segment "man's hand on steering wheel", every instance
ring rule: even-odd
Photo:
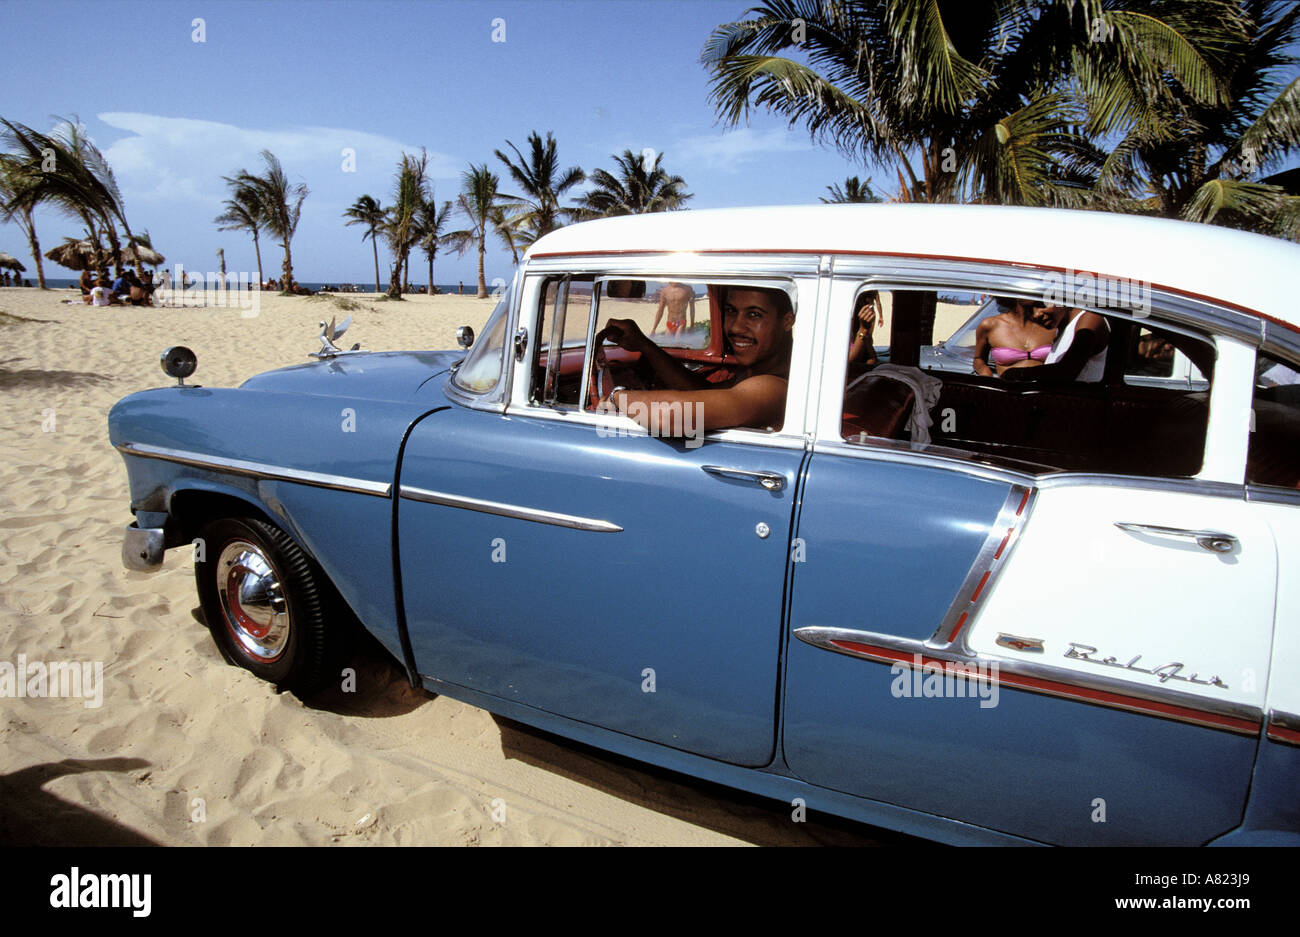
[[[595,362],[598,367],[603,367],[606,361],[602,343],[607,339],[624,350],[632,352],[643,352],[650,341],[642,332],[635,321],[628,319],[612,319],[595,335]]]

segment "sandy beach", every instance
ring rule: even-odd
[[[199,619],[190,558],[184,550],[169,551],[164,569],[152,575],[126,571],[120,563],[121,528],[131,520],[124,467],[107,439],[107,410],[124,394],[170,382],[158,368],[161,349],[181,343],[196,351],[200,367],[190,382],[230,387],[263,370],[306,360],[322,318],[356,316],[345,341],[373,350],[453,347],[458,324],[481,328],[494,302],[466,296],[413,296],[402,302],[378,302],[372,293],[347,297],[360,307],[344,311],[327,299],[261,294],[256,316],[237,308],[97,308],[64,304],[68,290],[0,289],[0,382],[4,447],[0,520],[0,660],[101,662],[103,700],[5,697],[0,760],[0,843],[221,845],[428,844],[440,845],[865,844],[895,841],[866,827],[816,815],[792,823],[789,807],[661,772],[538,733],[459,702],[410,689],[398,667],[377,645],[364,647],[357,658],[358,693],[327,692],[304,702],[224,663]]]

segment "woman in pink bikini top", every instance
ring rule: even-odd
[[[1051,352],[1057,330],[1045,327],[1033,317],[1035,303],[1029,300],[1010,298],[998,298],[999,313],[985,319],[977,329],[974,353],[974,369],[976,374],[987,376],[1001,376],[1007,369],[1040,366]]]

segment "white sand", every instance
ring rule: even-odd
[[[359,656],[357,694],[326,693],[307,704],[225,664],[194,614],[197,602],[187,551],[170,551],[163,570],[151,575],[125,571],[120,562],[121,529],[130,519],[124,466],[107,441],[106,412],[124,394],[166,383],[158,355],[169,344],[189,345],[200,359],[194,383],[229,386],[265,369],[301,362],[318,347],[316,322],[337,311],[324,301],[263,295],[259,315],[246,319],[238,309],[93,308],[60,304],[71,292],[0,288],[0,394],[5,458],[0,467],[0,661],[98,661],[103,663],[103,701],[98,709],[68,698],[5,698],[0,759],[0,842],[61,844],[153,842],[164,844],[734,844],[869,843],[870,829],[812,815],[803,823],[792,822],[788,808],[648,769],[531,732],[472,707],[409,689],[399,668],[379,649]],[[493,301],[440,296],[381,303],[364,294],[346,339],[369,349],[453,347],[456,325],[482,326]],[[493,817],[496,799],[505,806],[504,823]]]

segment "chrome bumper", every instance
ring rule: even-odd
[[[162,565],[164,553],[164,528],[140,528],[133,522],[125,528],[121,555],[123,564],[128,569],[145,572],[155,571]]]

